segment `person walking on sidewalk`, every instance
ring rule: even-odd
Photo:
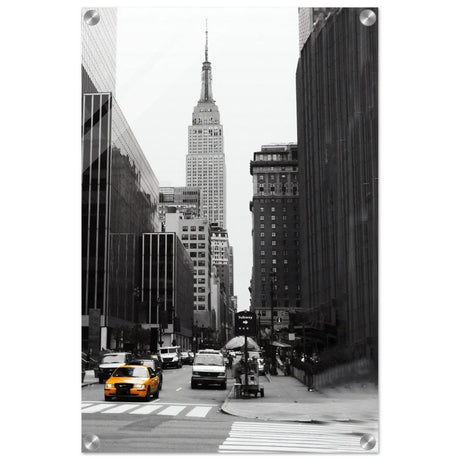
[[[304,368],[307,379],[307,387],[308,391],[314,391],[313,384],[313,364],[311,360],[312,359],[307,356],[306,355],[303,364],[304,362]]]

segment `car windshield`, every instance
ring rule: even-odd
[[[198,365],[219,366],[224,366],[223,357],[216,354],[217,355],[199,355],[195,358],[194,365]]]
[[[121,363],[125,362],[125,355],[122,355],[112,354],[110,355],[105,355],[102,359],[102,363],[108,364],[106,363]]]
[[[175,348],[162,348],[161,350],[160,348],[160,353],[163,354],[172,353],[176,353],[177,349]]]
[[[120,367],[114,372],[113,376],[116,377],[136,377],[147,378],[148,376],[148,372],[146,368],[142,367]]]

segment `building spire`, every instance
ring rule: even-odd
[[[205,60],[207,63],[208,59],[208,27],[207,18],[206,20],[206,38],[205,55]]]
[[[213,103],[214,101],[212,95],[212,85],[211,64],[208,60],[208,29],[207,18],[206,20],[206,27],[205,34],[206,32],[205,55],[205,60],[202,66],[202,80],[201,93],[200,97],[199,102],[209,102]]]

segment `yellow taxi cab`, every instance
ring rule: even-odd
[[[110,401],[113,397],[128,398],[141,398],[145,401],[149,401],[151,396],[157,399],[160,389],[160,379],[156,372],[151,367],[140,365],[131,365],[127,364],[117,368],[106,382],[104,388],[105,401]]]

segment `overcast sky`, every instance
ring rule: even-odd
[[[191,123],[193,108],[199,99],[201,86],[201,67],[204,60],[205,38],[205,24],[208,19],[208,46],[213,78],[213,96],[219,108],[223,127],[227,175],[227,224],[230,242],[234,249],[234,269],[235,293],[238,297],[239,311],[249,307],[249,290],[252,266],[251,215],[248,207],[252,197],[252,178],[249,172],[249,164],[254,153],[264,144],[278,142],[297,142],[296,127],[295,77],[298,56],[298,16],[296,7],[242,8],[154,8],[118,8],[117,63],[117,99],[155,173],[161,186],[184,186],[188,136],[188,127]]]

